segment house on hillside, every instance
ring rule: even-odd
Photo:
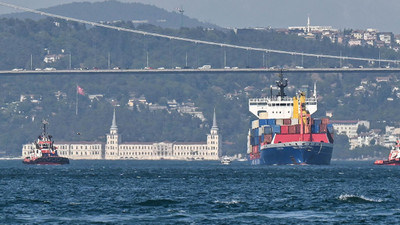
[[[50,55],[46,55],[43,60],[46,63],[53,63],[59,60],[65,56],[61,54],[52,54]]]

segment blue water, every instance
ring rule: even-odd
[[[71,165],[59,166],[37,166],[23,165],[20,161],[0,161],[0,224],[162,224],[400,224],[400,200],[399,195],[400,179],[400,167],[390,166],[375,166],[370,162],[341,162],[333,161],[330,166],[250,166],[243,162],[235,162],[228,166],[213,162],[145,161],[71,161]]]

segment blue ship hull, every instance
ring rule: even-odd
[[[331,160],[333,148],[333,144],[329,143],[307,142],[294,142],[290,143],[270,144],[265,147],[261,148],[260,153],[260,158],[254,159],[250,161],[252,165],[278,165],[297,164],[301,165],[305,164],[318,165],[329,165]]]

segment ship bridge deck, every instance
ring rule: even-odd
[[[275,97],[255,98],[249,99],[249,111],[259,118],[271,118],[280,119],[291,118],[293,115],[293,98],[287,97],[282,97],[279,96]],[[306,109],[311,115],[317,111],[317,98],[314,97],[305,99]]]

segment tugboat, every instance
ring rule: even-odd
[[[389,160],[377,160],[373,163],[376,165],[400,165],[400,141],[398,140],[397,139],[397,144],[394,146],[390,152],[388,159]]]
[[[58,165],[69,164],[69,159],[67,158],[58,156],[57,148],[54,145],[54,141],[52,140],[52,136],[47,134],[46,127],[48,123],[47,121],[43,120],[43,131],[36,141],[32,143],[33,147],[30,153],[30,155],[23,160],[23,164],[29,164],[36,165],[34,164],[45,165]]]

